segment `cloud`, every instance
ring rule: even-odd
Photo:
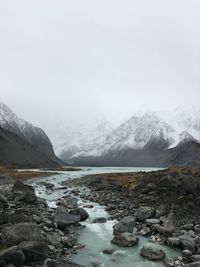
[[[199,14],[200,4],[199,0],[170,0],[166,1],[154,0],[143,0],[139,1],[125,0],[103,0],[99,1],[87,0],[61,0],[57,1],[43,0],[38,1],[32,0],[1,0],[0,5],[0,71],[1,75],[0,84],[1,99],[9,105],[20,115],[38,125],[46,128],[55,127],[55,122],[60,120],[67,125],[69,121],[84,121],[101,116],[108,116],[116,119],[132,113],[139,109],[149,108],[151,109],[170,108],[187,103],[198,104],[200,79],[199,73],[200,65],[200,19]]]

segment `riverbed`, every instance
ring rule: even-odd
[[[74,255],[73,261],[79,264],[90,267],[94,266],[111,267],[119,266],[130,267],[134,266],[137,267],[143,267],[150,266],[155,267],[164,266],[162,262],[152,262],[140,257],[140,249],[144,243],[148,242],[148,239],[143,237],[139,237],[139,244],[130,248],[122,248],[111,244],[110,242],[112,238],[112,228],[116,221],[109,219],[109,214],[105,211],[105,207],[93,202],[89,202],[79,198],[78,203],[80,207],[90,204],[94,208],[85,208],[90,216],[88,220],[83,223],[86,227],[79,231],[79,242],[85,246],[83,249],[78,250],[78,254]],[[109,173],[120,173],[131,172],[146,171],[146,172],[159,170],[156,168],[112,168],[108,167],[104,168],[101,167],[97,168],[92,168],[88,167],[83,169],[80,171],[60,172],[59,175],[37,179],[32,181],[31,183],[34,187],[38,196],[46,200],[49,206],[55,208],[57,200],[67,194],[67,189],[61,186],[62,182],[71,179],[81,178],[86,175]],[[167,257],[177,256],[178,252],[171,249],[165,246],[160,246],[166,253]],[[45,186],[40,183],[44,180],[47,182],[55,185],[54,190],[50,191],[47,191]],[[93,220],[99,217],[104,217],[108,219],[106,223],[92,223]],[[112,255],[108,255],[101,252],[105,249],[112,249],[115,251]],[[80,190],[88,190],[83,188]]]

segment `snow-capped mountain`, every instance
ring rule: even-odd
[[[84,158],[96,158],[98,157],[105,158],[109,155],[116,158],[119,153],[124,153],[131,150],[140,151],[149,149],[163,151],[177,147],[191,141],[196,142],[200,142],[200,110],[193,108],[186,110],[179,108],[172,111],[155,113],[153,112],[133,116],[129,119],[113,129],[106,127],[99,126],[98,130],[95,134],[89,133],[83,135],[78,138],[77,136],[76,145],[73,141],[68,145],[64,146],[61,155],[62,158],[71,162],[77,161],[77,159]],[[79,134],[81,133],[81,129],[79,129]],[[66,145],[68,140],[66,139]]]
[[[32,145],[37,150],[45,155],[49,158],[54,161],[59,161],[59,160],[55,155],[54,153],[52,144],[50,140],[44,131],[40,128],[34,126],[30,123],[21,118],[18,117],[9,107],[2,102],[0,102],[0,126],[4,129],[17,135],[28,143]]]

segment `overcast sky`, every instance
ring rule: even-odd
[[[0,92],[1,100],[9,105],[17,114],[48,131],[48,127],[54,127],[56,121],[82,121],[107,115],[116,119],[134,113],[136,109],[147,108],[155,110],[166,109],[185,104],[198,105],[200,100],[200,0],[16,0],[0,0]]]

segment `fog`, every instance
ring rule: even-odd
[[[133,114],[136,110],[152,109],[150,110],[171,109],[177,106],[198,105],[200,97],[200,18],[199,14],[200,6],[200,0],[169,0],[165,1],[157,0],[120,0],[75,0],[71,1],[65,0],[52,1],[48,0],[0,0],[0,92],[1,100],[23,118],[43,128],[48,132],[59,124],[66,125],[82,123],[107,117],[113,121],[118,120]]]

